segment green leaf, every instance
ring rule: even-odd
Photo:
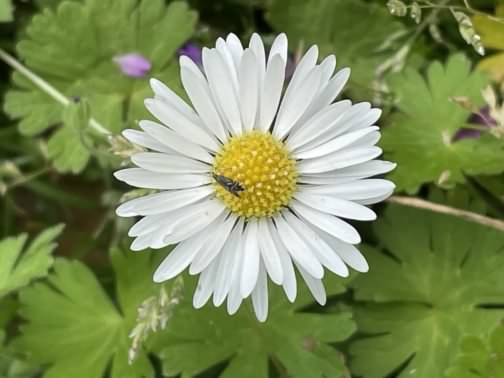
[[[112,252],[112,262],[116,275],[116,286],[119,302],[119,309],[113,303],[90,270],[79,261],[57,260],[54,266],[54,273],[49,276],[48,283],[40,283],[21,291],[21,314],[28,322],[22,328],[23,335],[18,339],[19,346],[28,351],[37,363],[50,365],[44,376],[48,378],[70,377],[75,378],[101,378],[111,363],[111,378],[153,377],[154,373],[145,353],[141,353],[132,365],[128,365],[129,333],[133,328],[139,304],[155,292],[156,287],[151,280],[153,265],[150,253],[138,254],[116,250]]]
[[[428,69],[426,81],[417,71],[409,70],[393,79],[392,90],[396,93],[399,112],[391,117],[388,127],[384,128],[382,143],[386,158],[397,163],[397,168],[389,177],[397,186],[398,190],[405,190],[410,193],[415,193],[423,183],[433,182],[446,186],[464,182],[464,175],[495,174],[504,171],[504,142],[486,132],[479,138],[453,141],[453,137],[460,128],[466,126],[470,112],[449,99],[460,96],[466,97],[477,106],[482,105],[481,91],[487,83],[487,79],[480,73],[471,71],[470,62],[461,55],[453,55],[444,66],[438,62],[431,64]]]
[[[8,22],[13,21],[13,5],[11,0],[2,0],[0,3],[0,23],[3,22]]]
[[[113,133],[118,133],[127,126],[132,126],[137,120],[148,116],[143,106],[143,100],[150,92],[147,78],[154,77],[171,84],[174,89],[179,90],[177,62],[175,58],[176,50],[192,35],[197,17],[195,12],[190,10],[185,2],[173,1],[167,6],[163,0],[87,0],[82,2],[64,1],[56,9],[46,8],[33,18],[27,29],[26,36],[17,46],[19,56],[29,68],[69,98],[87,99],[90,106],[90,115]],[[7,92],[4,109],[10,117],[20,120],[19,127],[22,134],[31,136],[40,134],[52,126],[64,124],[51,137],[59,139],[52,144],[57,150],[52,156],[57,157],[56,168],[64,172],[77,172],[86,166],[89,154],[85,152],[85,144],[79,143],[74,131],[69,129],[63,106],[17,73],[12,77],[17,88]],[[145,78],[134,78],[125,76],[113,59],[126,53],[140,53],[152,63],[152,69]],[[72,141],[65,149],[60,142],[66,138]],[[72,153],[72,163],[64,163],[65,157]],[[75,151],[70,151],[71,146],[75,147]]]
[[[72,103],[63,110],[63,127],[54,133],[48,144],[48,156],[54,163],[55,168],[60,172],[66,172],[79,173],[85,168],[90,157],[89,147],[93,142],[86,133],[86,129],[89,121],[89,117],[86,102],[76,103]]]
[[[39,376],[39,368],[30,364],[23,360],[18,358],[14,352],[8,346],[4,344],[6,338],[5,331],[0,330],[0,378],[33,378]]]
[[[381,249],[367,248],[366,253],[371,269],[369,273],[357,277],[353,283],[356,299],[362,303],[356,310],[357,327],[366,336],[352,343],[350,351],[353,356],[352,366],[354,374],[368,378],[381,378],[394,371],[399,371],[398,378],[424,378],[443,377],[444,372],[453,363],[460,342],[465,335],[486,333],[493,329],[504,316],[504,277],[501,272],[504,268],[504,234],[454,217],[392,205],[375,225],[375,233],[380,237]],[[469,208],[467,197],[460,193],[455,193],[448,203],[459,208]]]
[[[473,18],[473,22],[477,33],[481,36],[482,42],[486,48],[496,50],[496,53],[481,60],[478,64],[478,69],[489,73],[495,80],[500,82],[504,80],[504,24],[485,15],[475,15]],[[504,17],[504,4],[501,4],[496,7],[496,17],[500,18]]]
[[[27,285],[31,280],[45,276],[53,263],[52,253],[56,246],[54,240],[62,231],[64,225],[58,225],[47,229],[41,233],[25,248],[27,238],[27,234],[22,234],[16,237],[7,238],[0,241],[0,298]]]
[[[363,98],[367,98],[372,90],[372,83],[375,78],[375,69],[395,52],[398,46],[394,38],[405,32],[403,25],[392,17],[388,12],[385,6],[358,0],[273,0],[268,13],[268,18],[275,29],[280,32],[286,32],[289,38],[290,47],[295,50],[301,43],[306,47],[312,44],[318,44],[322,56],[330,54],[336,54],[339,67],[349,66],[352,70],[350,85],[352,95]],[[383,48],[384,45],[391,45],[387,48]]]
[[[461,345],[461,351],[454,364],[447,372],[447,378],[499,378],[504,376],[504,361],[502,357],[504,354],[504,326],[500,325],[491,333],[490,337],[483,338],[475,336],[468,336],[463,339]]]
[[[224,308],[214,308],[211,304],[197,311],[193,308],[191,302],[193,285],[186,285],[185,299],[175,310],[174,316],[169,320],[167,329],[155,343],[154,350],[160,350],[159,354],[163,361],[164,374],[168,376],[194,376],[220,363],[230,361],[219,377],[224,378],[244,377],[259,378],[268,377],[268,359],[272,360],[277,369],[287,371],[288,376],[297,378],[342,377],[346,371],[342,354],[329,344],[345,340],[355,331],[355,325],[350,313],[346,311],[330,312],[324,314],[301,311],[314,303],[306,288],[301,288],[295,303],[291,305],[277,286],[270,288],[270,301],[272,305],[267,322],[259,323],[253,314],[251,308],[243,303],[237,315],[229,316]],[[329,295],[341,294],[345,289],[336,277],[328,277],[326,283]]]

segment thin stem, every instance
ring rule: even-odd
[[[392,196],[387,201],[389,202],[417,208],[424,209],[443,214],[455,216],[466,220],[493,228],[504,232],[504,221],[482,215],[477,213],[448,206],[413,197],[397,196]]]
[[[6,186],[5,192],[6,192],[16,187],[24,185],[44,174],[48,173],[50,171],[50,167],[44,167],[40,169],[31,173],[24,175]]]
[[[62,105],[66,107],[71,103],[71,100],[49,83],[33,72],[4,50],[0,48],[0,57],[3,61],[23,75],[40,89]],[[93,118],[89,118],[89,126],[99,133],[106,135],[111,135],[110,131],[108,130],[96,120]]]
[[[424,5],[419,5],[420,8],[425,9],[448,9],[452,10],[466,11],[471,13],[475,15],[478,15],[486,17],[491,20],[500,23],[504,23],[504,19],[475,9],[471,6],[467,0],[463,0],[464,6],[451,5],[439,4],[435,4],[429,1],[424,1]]]

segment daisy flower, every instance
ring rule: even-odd
[[[376,214],[366,206],[385,200],[395,189],[390,181],[370,177],[391,171],[395,164],[375,159],[383,152],[375,145],[381,136],[375,125],[382,112],[365,102],[353,104],[348,100],[334,102],[349,78],[350,70],[345,68],[335,72],[336,58],[332,54],[318,63],[318,47],[313,45],[299,62],[289,84],[283,89],[287,59],[287,39],[285,33],[277,36],[267,55],[261,38],[255,33],[251,38],[246,48],[233,33],[225,39],[218,38],[215,48],[202,50],[202,70],[188,57],[180,56],[181,80],[191,104],[187,103],[158,80],[151,80],[154,97],[145,101],[145,106],[158,121],[143,120],[138,124],[143,131],[125,130],[123,135],[131,142],[146,149],[130,158],[136,167],[115,172],[116,178],[136,187],[154,189],[159,192],[121,204],[116,213],[124,217],[142,217],[128,232],[134,239],[131,250],[177,245],[155,271],[154,281],[161,282],[175,277],[188,267],[190,275],[200,275],[193,299],[194,307],[200,308],[211,298],[216,307],[226,302],[229,314],[235,313],[244,299],[250,296],[257,319],[265,321],[268,311],[268,280],[282,286],[288,299],[294,302],[297,291],[297,279],[302,278],[318,303],[325,304],[326,295],[322,280],[325,268],[342,277],[349,276],[348,266],[360,272],[368,271],[368,264],[355,245],[362,241],[357,230],[343,219],[367,221],[376,219]]]

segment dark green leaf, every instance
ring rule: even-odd
[[[120,310],[114,305],[93,274],[86,266],[77,261],[58,260],[55,264],[55,272],[49,276],[49,282],[37,284],[21,292],[21,314],[28,322],[22,329],[23,333],[17,344],[29,351],[36,362],[50,365],[44,377],[49,378],[71,377],[80,378],[101,378],[111,363],[111,378],[153,377],[153,370],[145,354],[141,353],[132,365],[128,365],[128,350],[130,346],[130,340],[128,336],[134,325],[139,304],[155,292],[156,288],[151,279],[153,269],[149,253],[141,254],[124,253],[116,249],[112,254],[112,261],[116,274]]]
[[[337,312],[325,314],[302,312],[302,308],[312,304],[312,300],[305,287],[301,290],[295,303],[291,304],[284,298],[284,294],[275,286],[270,289],[272,306],[267,322],[263,324],[258,322],[248,305],[243,304],[237,315],[229,316],[224,308],[214,308],[211,304],[200,310],[195,310],[191,305],[192,285],[187,285],[186,299],[175,311],[174,317],[169,320],[167,331],[157,341],[155,349],[159,349],[166,375],[174,377],[178,374],[195,375],[219,363],[230,360],[220,378],[242,377],[259,378],[268,377],[268,359],[274,360],[276,367],[288,372],[289,377],[302,378],[331,377],[341,377],[346,371],[341,353],[328,344],[346,340],[356,330],[350,312]],[[339,280],[332,276],[327,283],[329,295],[340,294],[344,289]]]
[[[358,276],[353,283],[357,299],[363,303],[356,311],[359,329],[369,337],[354,342],[351,349],[354,372],[366,378],[381,378],[404,365],[398,377],[403,378],[426,378],[441,377],[456,357],[460,340],[467,334],[485,334],[494,328],[504,316],[502,308],[504,293],[504,253],[504,234],[457,218],[428,212],[393,206],[387,209],[385,216],[376,223],[375,230],[380,239],[382,251],[368,247],[367,254],[371,269],[368,274]],[[468,207],[468,199],[458,193],[456,198],[450,203],[460,208]],[[499,305],[500,309],[480,307],[483,305]]]
[[[27,285],[32,280],[42,277],[46,275],[53,262],[52,253],[56,246],[54,239],[61,233],[63,226],[59,225],[54,227],[49,228],[37,236],[23,252],[27,239],[27,234],[22,234],[16,237],[7,238],[0,241],[0,298]]]

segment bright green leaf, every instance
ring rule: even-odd
[[[312,44],[318,44],[322,55],[336,54],[339,67],[349,66],[352,70],[350,87],[354,96],[365,98],[369,96],[375,76],[375,69],[395,52],[397,45],[394,38],[405,31],[404,27],[389,14],[385,6],[357,0],[273,0],[267,17],[278,32],[286,32],[289,38],[290,47],[294,52],[301,42],[305,48]],[[388,44],[388,48],[381,48]]]
[[[497,81],[504,81],[504,24],[485,15],[475,15],[473,19],[474,26],[478,34],[481,36],[483,45],[487,48],[497,50],[497,53],[483,59],[478,63],[478,68],[489,73]],[[496,7],[496,17],[504,18],[504,3]]]
[[[456,141],[452,139],[459,129],[466,126],[470,111],[453,102],[449,98],[462,96],[467,98],[477,106],[482,104],[481,90],[487,83],[487,79],[480,73],[471,71],[470,61],[460,55],[453,55],[444,66],[438,62],[432,63],[428,68],[426,81],[417,71],[409,70],[393,79],[391,88],[397,96],[397,105],[399,112],[392,116],[388,126],[384,128],[382,144],[387,159],[395,162],[399,165],[390,176],[400,190],[405,190],[414,194],[423,183],[435,182],[442,185],[451,185],[464,182],[464,175],[495,174],[504,171],[504,142],[487,133],[476,139],[465,139]]]
[[[494,329],[504,316],[504,277],[502,273],[504,266],[504,234],[454,217],[392,205],[375,225],[375,231],[380,239],[382,251],[369,248],[366,253],[371,269],[369,273],[358,276],[352,285],[357,299],[362,304],[356,308],[357,324],[364,337],[354,342],[350,350],[353,357],[352,367],[355,374],[367,378],[381,378],[399,369],[399,378],[426,378],[441,377],[455,359],[460,341],[467,334],[485,334]],[[463,195],[457,194],[450,204],[460,208],[467,208],[469,202]]]
[[[33,280],[42,277],[46,275],[53,262],[52,253],[56,246],[54,239],[61,233],[63,226],[59,225],[48,229],[39,234],[25,249],[27,238],[27,234],[22,234],[16,237],[7,238],[0,241],[0,298],[23,287]]]
[[[504,327],[501,325],[491,333],[490,337],[484,338],[473,336],[468,336],[463,339],[461,345],[461,351],[454,364],[447,372],[447,378],[500,378],[504,376],[504,360],[502,357],[504,354]]]
[[[13,5],[11,0],[2,0],[0,3],[0,23],[3,22],[9,22],[13,20]]]
[[[163,0],[86,0],[82,2],[63,1],[56,9],[46,8],[33,18],[27,29],[27,37],[17,45],[18,55],[28,67],[60,91],[70,98],[88,99],[91,109],[91,116],[114,134],[148,115],[143,106],[143,99],[150,94],[148,79],[154,77],[171,84],[174,89],[179,88],[177,63],[175,57],[176,50],[192,35],[197,16],[183,1],[173,1],[167,6]],[[85,144],[79,143],[74,131],[64,122],[65,114],[64,107],[18,74],[13,77],[16,88],[6,93],[5,110],[13,118],[20,119],[19,130],[26,135],[38,135],[52,126],[64,124],[51,137],[57,139],[52,146],[56,152],[49,154],[56,159],[55,167],[59,170],[77,172],[84,168],[88,160]],[[140,53],[152,63],[152,69],[145,78],[126,77],[112,59],[126,53]],[[62,146],[61,141],[67,139],[71,141],[67,146]],[[70,162],[64,162],[71,153]]]
[[[22,329],[23,333],[18,342],[21,347],[30,352],[36,362],[50,366],[43,377],[48,378],[70,377],[75,378],[101,378],[111,363],[111,378],[121,378],[152,377],[154,373],[145,353],[141,352],[133,364],[128,366],[128,350],[130,346],[129,332],[132,330],[140,303],[155,292],[156,287],[151,281],[153,266],[150,253],[139,254],[125,253],[117,250],[112,253],[112,261],[116,275],[116,286],[119,302],[119,310],[113,303],[90,270],[78,261],[58,260],[54,266],[54,273],[49,276],[49,283],[39,283],[22,291],[20,298],[22,303],[20,313],[28,322]]]
[[[288,377],[300,378],[339,377],[346,371],[342,354],[329,344],[345,340],[355,331],[355,325],[349,312],[310,313],[301,311],[314,302],[305,288],[301,289],[295,304],[290,304],[277,286],[269,287],[272,295],[268,321],[263,324],[258,322],[248,305],[242,304],[240,311],[235,316],[229,316],[224,308],[215,308],[210,304],[200,310],[196,310],[192,307],[191,300],[193,289],[192,285],[186,285],[186,300],[176,308],[173,318],[169,320],[167,329],[157,341],[155,349],[159,349],[165,373],[169,377],[178,375],[193,376],[221,362],[230,361],[219,378],[264,378],[268,377],[268,359],[273,360],[277,369],[288,371]],[[327,279],[328,295],[341,294],[345,289],[337,278],[332,277]]]

